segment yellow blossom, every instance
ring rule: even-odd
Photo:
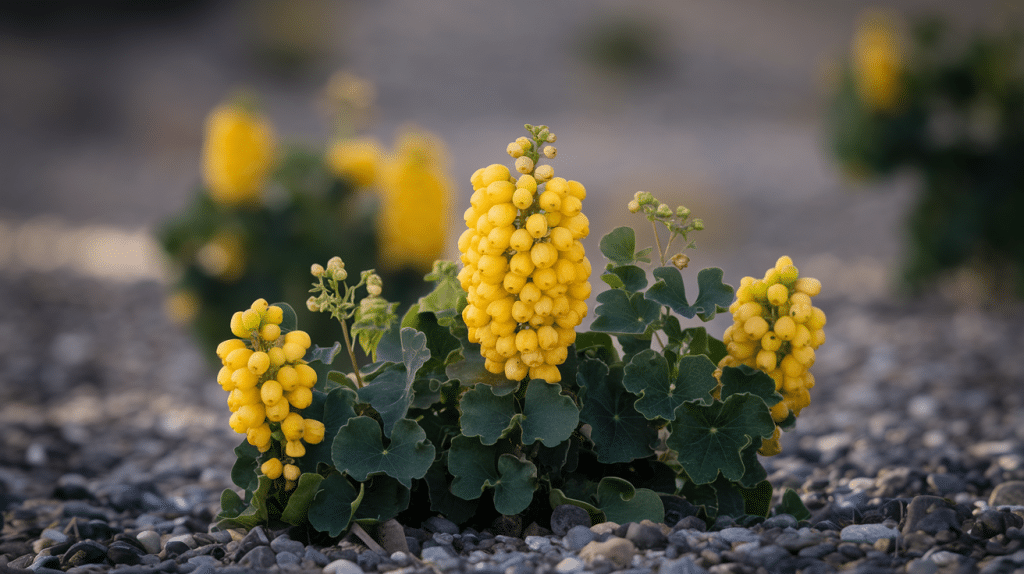
[[[230,205],[257,204],[260,200],[263,186],[274,164],[275,150],[275,135],[272,127],[263,116],[235,104],[224,104],[214,109],[207,118],[203,155],[203,178],[212,198],[219,203]]]
[[[853,47],[853,68],[857,91],[870,108],[883,111],[890,110],[898,106],[902,91],[900,76],[904,61],[904,47],[893,18],[884,12],[872,11],[864,15],[854,38]]]
[[[371,138],[355,138],[335,141],[327,152],[327,163],[332,172],[340,177],[350,180],[356,187],[369,187],[375,183],[383,153],[378,142]]]

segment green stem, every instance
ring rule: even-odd
[[[352,344],[349,335],[346,321],[342,319],[341,324],[343,337],[352,365],[353,371],[357,381],[357,388],[362,388],[363,384]]]
[[[665,255],[661,245],[656,224],[652,218],[651,222],[655,240],[658,247],[659,255],[662,267],[665,265]]]

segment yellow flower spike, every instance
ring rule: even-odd
[[[230,321],[230,330],[235,336],[243,339],[248,338],[250,334],[243,326],[242,320],[243,312],[235,312]]]
[[[262,340],[266,342],[271,343],[277,340],[281,333],[279,325],[271,323],[269,323],[262,326],[259,331],[259,335]]]
[[[229,206],[257,204],[261,200],[262,189],[269,174],[273,167],[276,150],[274,130],[262,115],[248,111],[240,105],[225,104],[214,109],[206,119],[203,152],[203,178],[212,198],[217,202]]]
[[[244,390],[253,388],[259,383],[259,376],[255,374],[246,367],[233,370],[231,379],[237,389]]]
[[[246,342],[240,339],[228,339],[219,344],[216,350],[216,354],[223,362],[228,355],[234,350],[246,348]]]
[[[265,410],[263,404],[248,404],[240,407],[235,414],[238,416],[238,422],[246,429],[262,425],[266,419]]]
[[[258,448],[269,443],[271,439],[272,432],[268,424],[265,423],[256,427],[250,427],[247,432],[247,439],[248,443]]]
[[[283,463],[277,458],[271,458],[262,464],[260,469],[263,475],[272,480],[275,480],[281,476],[283,472]]]
[[[281,385],[284,391],[290,391],[297,387],[299,383],[299,377],[295,366],[285,365],[279,368],[276,374],[276,378]]]
[[[290,412],[290,405],[288,400],[281,400],[273,405],[265,407],[266,419],[271,422],[280,422],[284,420]]]
[[[259,328],[261,321],[260,313],[252,309],[248,309],[242,312],[241,321],[241,326],[247,334]]]
[[[770,286],[767,290],[767,297],[770,304],[777,306],[781,305],[788,301],[789,297],[789,291],[786,286],[780,283],[777,283]]]
[[[305,355],[307,349],[297,343],[291,342],[286,342],[281,348],[284,354],[286,361],[290,363],[294,363],[302,359]]]

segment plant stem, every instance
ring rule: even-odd
[[[363,384],[357,362],[348,332],[346,320],[340,321],[344,340],[352,365],[353,371],[357,381],[357,388],[362,388]]]
[[[664,251],[661,246],[660,240],[656,224],[653,219],[651,221],[652,225],[652,229],[654,234],[655,240],[658,247],[659,255],[662,267],[665,265],[665,255]]]

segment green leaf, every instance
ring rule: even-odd
[[[540,440],[544,446],[553,447],[568,439],[578,425],[579,411],[572,399],[562,394],[560,385],[547,383],[541,380],[531,380],[527,388],[521,423],[522,429],[522,445],[532,445],[536,440]]]
[[[495,396],[490,386],[486,385],[477,385],[462,396],[459,405],[460,415],[460,425],[465,436],[479,437],[483,445],[492,445],[514,427],[515,407],[513,395]]]
[[[599,461],[606,463],[627,462],[654,454],[652,446],[657,440],[657,432],[643,415],[634,408],[636,397],[625,390],[622,384],[622,369],[610,370],[607,365],[596,359],[581,360],[576,380],[585,391],[582,397],[583,408],[580,413],[580,420],[591,426],[591,438],[595,444],[594,449]]]
[[[262,523],[268,522],[269,517],[267,500],[274,482],[266,476],[261,475],[258,479],[258,487],[253,493],[250,503],[254,516]]]
[[[549,494],[549,503],[552,509],[564,504],[568,504],[582,508],[587,511],[590,517],[592,524],[599,524],[609,520],[606,516],[604,512],[592,504],[587,502],[569,497],[562,490],[555,488],[551,488]]]
[[[532,501],[533,495],[536,487],[537,471],[532,462],[522,460],[508,453],[497,456],[497,465],[495,465],[495,456],[499,450],[481,444],[478,439],[461,435],[454,438],[449,453],[448,470],[455,477],[451,484],[451,492],[462,499],[475,500],[481,495],[484,489],[490,487],[494,489],[494,508],[501,514],[514,515],[526,509]]]
[[[290,493],[287,504],[281,515],[281,520],[289,524],[298,526],[304,524],[309,520],[307,514],[310,505],[324,477],[316,473],[302,473],[295,487]]]
[[[360,305],[356,307],[351,328],[352,334],[363,350],[365,354],[370,355],[375,361],[377,356],[376,350],[378,345],[397,317],[395,313],[398,303],[391,303],[379,298],[368,299],[363,300]],[[375,301],[377,305],[365,304],[368,301]]]
[[[454,322],[460,308],[465,301],[466,293],[462,288],[457,276],[459,267],[454,263],[449,261],[436,261],[432,272],[424,277],[425,280],[434,281],[436,285],[432,292],[419,299],[418,306],[420,312],[429,312],[435,314],[439,323],[443,326],[449,326]]]
[[[362,500],[355,512],[354,520],[369,519],[383,522],[396,516],[401,512],[408,508],[412,491],[397,480],[387,475],[372,475],[363,485],[364,492]]]
[[[761,448],[762,437],[753,437],[751,445],[744,449],[741,456],[744,467],[744,474],[738,481],[739,485],[745,488],[752,488],[767,478],[767,472],[761,463],[757,451]]]
[[[425,478],[427,485],[431,511],[441,513],[457,524],[463,524],[469,521],[476,513],[478,502],[474,500],[466,500],[453,494],[449,487],[449,477],[447,471],[447,452],[441,458],[433,463]]]
[[[773,489],[771,485],[767,480],[763,480],[752,488],[741,488],[739,493],[743,496],[744,502],[744,514],[767,517],[770,512]]]
[[[321,482],[320,487],[309,507],[308,516],[311,526],[318,531],[327,533],[330,537],[337,537],[348,528],[354,513],[359,506],[363,494],[361,486],[358,492],[344,475],[333,473]]]
[[[635,248],[635,233],[633,229],[629,227],[623,226],[614,229],[601,238],[599,248],[606,258],[615,266],[626,265],[633,263],[637,260],[634,252]]]
[[[601,275],[601,279],[608,283],[612,288],[623,289],[630,292],[639,292],[649,284],[645,270],[635,265],[622,265],[610,268],[607,273]]]
[[[722,385],[721,398],[723,400],[735,394],[747,393],[761,398],[769,408],[784,399],[775,389],[775,382],[768,374],[761,370],[752,368],[746,365],[741,365],[737,367],[723,367],[721,378]]]
[[[333,460],[337,469],[347,473],[359,482],[363,482],[372,474],[384,473],[398,480],[404,485],[411,488],[411,479],[423,477],[433,461],[435,450],[432,444],[426,440],[425,432],[416,422],[408,419],[401,419],[395,423],[389,444],[385,447],[382,439],[380,426],[374,419],[364,416],[351,418],[338,432],[333,442]]]
[[[585,331],[577,335],[575,345],[577,352],[581,353],[590,351],[592,356],[603,361],[607,364],[612,364],[619,361],[619,354],[613,343],[611,336],[606,333],[599,333],[591,331]]]
[[[698,316],[704,321],[712,320],[717,312],[726,310],[733,300],[735,291],[732,287],[722,282],[723,272],[718,268],[706,268],[697,273],[699,295],[691,307],[687,300],[681,271],[674,267],[665,266],[654,269],[652,273],[658,279],[646,293],[647,299],[669,307],[677,313],[687,318]]]
[[[504,373],[494,374],[486,370],[484,366],[485,360],[480,351],[480,345],[469,342],[464,333],[459,339],[462,349],[460,353],[462,358],[452,362],[446,366],[445,373],[449,380],[457,380],[464,386],[471,386],[481,383],[494,387],[505,385],[506,387],[509,382]]]
[[[297,315],[295,311],[288,303],[282,302],[272,303],[273,306],[281,307],[283,314],[283,319],[279,326],[283,334],[297,329]]]
[[[401,333],[403,356],[403,363],[390,366],[359,391],[359,400],[370,404],[381,416],[385,435],[390,437],[395,423],[405,417],[413,398],[412,386],[417,372],[430,358],[430,352],[426,347],[426,335],[411,328],[402,328]]]
[[[236,458],[231,470],[231,477],[234,484],[246,491],[251,492],[256,489],[258,476],[256,471],[259,466],[257,460],[260,454],[256,447],[243,440],[234,450]]]
[[[724,402],[717,401],[707,406],[695,403],[685,403],[677,408],[667,445],[678,452],[678,461],[695,484],[705,484],[714,481],[719,472],[728,480],[737,481],[744,475],[745,469],[741,452],[757,438],[769,438],[774,430],[774,422],[760,397],[747,394],[729,396]]]
[[[629,522],[640,522],[645,519],[658,523],[664,522],[664,506],[658,494],[648,489],[636,489],[629,481],[616,477],[605,477],[600,481],[597,491],[597,506],[605,513],[607,520],[621,524],[625,524]]]
[[[430,352],[431,358],[424,367],[429,370],[436,371],[439,375],[443,375],[445,366],[460,357],[461,346],[458,339],[452,335],[450,329],[439,324],[437,316],[430,312],[420,312],[413,314],[408,314],[402,323],[402,327],[410,327],[425,334],[427,339],[427,347]]]
[[[802,501],[799,495],[792,488],[787,488],[784,492],[780,504],[775,507],[775,514],[789,514],[795,517],[799,521],[810,520],[811,514]]]
[[[217,518],[232,518],[236,517],[244,511],[247,506],[240,496],[233,489],[226,489],[222,492],[221,499],[221,511]]]
[[[596,296],[596,300],[599,304],[595,310],[596,317],[591,326],[591,330],[615,334],[641,334],[645,332],[650,324],[659,318],[661,310],[660,305],[645,298],[644,294],[640,293],[631,294],[621,289],[612,289],[601,292]]]
[[[711,392],[718,384],[713,375],[716,368],[705,356],[685,356],[679,362],[676,376],[672,377],[667,360],[662,354],[648,349],[633,356],[629,364],[624,367],[623,385],[626,389],[640,397],[635,403],[635,408],[649,420],[660,418],[672,421],[676,408],[683,403],[696,400],[706,403],[712,402]]]
[[[342,350],[342,345],[336,341],[332,347],[320,347],[315,344],[307,354],[308,361],[312,362],[314,361],[319,362],[325,365],[331,365],[336,357]]]

